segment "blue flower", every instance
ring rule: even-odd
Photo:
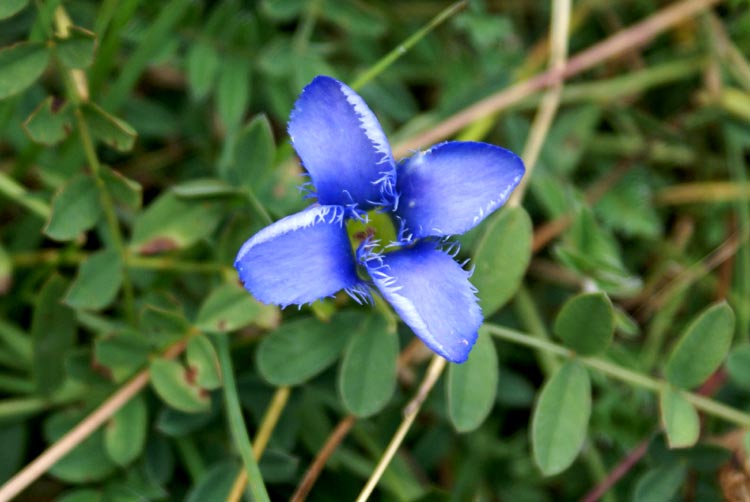
[[[439,355],[455,363],[466,361],[483,319],[468,272],[453,259],[457,247],[446,241],[449,236],[465,233],[504,204],[525,173],[521,159],[504,148],[477,142],[445,142],[397,163],[377,119],[361,97],[343,83],[326,76],[318,76],[303,90],[291,115],[288,130],[295,149],[309,175],[316,204],[272,224],[255,234],[240,249],[234,264],[245,287],[260,301],[284,306],[306,304],[345,290],[358,302],[369,299],[371,287],[375,287],[420,339]],[[368,237],[354,253],[344,224],[351,218],[366,220],[366,212],[375,209],[388,212],[399,229],[397,241],[386,246],[394,251],[377,251],[378,241]]]

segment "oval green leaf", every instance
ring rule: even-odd
[[[208,40],[198,39],[193,44],[189,50],[187,56],[187,77],[194,100],[201,100],[209,93],[213,86],[219,66],[220,60],[219,56],[213,46]]]
[[[612,341],[615,325],[615,319],[611,302],[606,294],[602,292],[579,294],[566,302],[559,313],[554,324],[554,332],[570,348],[582,355],[594,355],[604,352]]]
[[[329,324],[313,319],[304,319],[286,323],[261,341],[257,354],[258,369],[262,377],[270,383],[277,386],[288,385],[297,385],[306,381],[318,374],[334,363],[343,350],[350,335],[364,319],[364,314],[347,312],[336,315]]]
[[[80,266],[77,276],[65,298],[65,303],[75,309],[99,310],[110,305],[117,295],[123,280],[124,269],[119,252],[114,248],[91,254]]]
[[[218,357],[212,344],[206,336],[200,335],[191,338],[186,347],[186,358],[189,368],[193,373],[197,384],[204,389],[212,390],[221,386],[221,377]]]
[[[219,501],[227,500],[240,469],[234,462],[223,462],[212,467],[201,476],[198,481],[190,490],[187,494],[184,500],[187,502],[196,502]]]
[[[750,389],[750,343],[743,343],[735,347],[730,353],[727,359],[726,366],[728,374],[730,379],[742,387]]]
[[[18,93],[30,86],[41,76],[47,66],[49,58],[49,50],[43,42],[24,42],[0,49],[0,100]]]
[[[634,502],[661,502],[675,500],[674,496],[682,485],[685,478],[686,470],[684,464],[680,463],[673,463],[660,466],[645,473],[637,482],[633,498]]]
[[[660,407],[661,421],[666,433],[668,443],[671,448],[682,448],[694,446],[699,437],[700,431],[700,423],[698,413],[692,404],[685,398],[681,392],[666,384],[660,393]]]
[[[382,315],[373,314],[367,316],[351,338],[347,346],[338,375],[338,388],[343,403],[349,412],[359,417],[371,416],[379,411],[388,403],[394,392],[396,383],[396,365],[398,357],[399,344],[397,335],[388,325],[387,321]]]
[[[496,399],[499,371],[498,361],[496,349],[489,334],[480,330],[476,344],[473,348],[467,361],[462,364],[450,364],[448,371],[448,377],[446,381],[446,389],[449,416],[453,425],[458,432],[468,432],[474,430],[482,424],[491,411]]]
[[[64,382],[66,374],[64,365],[65,355],[75,345],[75,316],[73,311],[61,303],[61,299],[67,287],[66,281],[61,276],[54,274],[44,285],[39,293],[32,317],[31,330],[32,352],[32,375],[38,393],[48,397]]]
[[[245,112],[250,94],[250,71],[247,61],[243,58],[230,57],[224,59],[219,71],[216,95],[216,104],[218,113],[227,129],[234,132],[239,126]]]
[[[22,10],[28,4],[28,0],[3,0],[0,4],[0,20],[2,20],[11,17]]]
[[[59,103],[52,97],[48,97],[38,106],[26,120],[23,125],[24,129],[32,140],[43,145],[52,146],[67,138],[72,129],[72,118],[71,107],[66,103]]]
[[[116,465],[111,461],[105,450],[103,439],[103,430],[99,428],[81,442],[50,468],[49,473],[54,477],[69,483],[88,483],[104,479],[111,475],[116,469]],[[85,415],[82,410],[70,410],[51,414],[44,424],[44,436],[49,443],[54,443],[83,419]]]
[[[164,402],[176,409],[188,413],[197,413],[204,412],[210,409],[210,396],[195,383],[192,373],[177,362],[162,358],[156,358],[150,364],[150,382],[155,391]]]
[[[104,440],[105,448],[110,459],[120,466],[124,467],[140,456],[144,448],[148,429],[147,418],[147,407],[143,396],[137,394],[121,408],[110,420],[104,428]]]
[[[484,233],[479,237],[473,257],[475,269],[472,282],[477,288],[481,306],[485,316],[489,316],[511,299],[520,285],[530,261],[533,232],[531,220],[523,207],[508,207],[488,219]]]
[[[43,232],[53,240],[64,241],[73,240],[83,232],[93,227],[99,219],[102,211],[99,201],[99,196],[95,182],[91,176],[83,175],[77,175],[70,180],[55,196],[52,202],[52,209],[50,219]]]
[[[682,388],[692,388],[701,384],[719,367],[729,351],[734,329],[734,314],[730,306],[725,302],[720,302],[707,308],[696,317],[685,330],[665,366],[665,374],[670,383]]]
[[[203,331],[217,333],[226,333],[249,325],[261,311],[264,306],[257,301],[243,288],[235,283],[220,285],[211,292],[202,305],[196,318],[196,327]]]
[[[152,254],[184,248],[189,246],[212,233],[224,214],[220,206],[212,202],[204,200],[189,200],[181,199],[171,192],[165,192],[146,208],[135,220],[131,245],[138,252],[142,254]]]
[[[82,104],[81,108],[84,118],[95,138],[113,148],[122,152],[127,152],[131,150],[134,145],[137,134],[136,130],[123,120],[113,116],[97,105],[90,102]]]
[[[589,376],[585,368],[578,361],[570,360],[563,365],[549,380],[544,386],[533,414],[531,436],[534,459],[545,475],[553,475],[561,472],[571,465],[581,449],[585,439],[591,410],[591,388]]]
[[[87,68],[93,62],[96,39],[96,35],[92,32],[72,25],[66,38],[56,37],[55,54],[64,67],[71,69],[80,69]]]

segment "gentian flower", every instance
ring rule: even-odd
[[[240,249],[234,264],[244,285],[260,302],[285,306],[307,304],[344,290],[360,303],[369,300],[374,286],[419,338],[437,354],[455,363],[466,361],[483,319],[468,271],[454,259],[457,247],[446,239],[470,230],[505,202],[524,174],[522,159],[502,148],[481,142],[445,142],[397,163],[378,121],[361,97],[346,85],[330,77],[318,76],[303,90],[290,117],[288,129],[294,147],[311,179],[311,189],[318,202],[302,211],[279,220],[255,234]],[[344,223],[349,219],[367,220],[367,211],[375,209],[389,213],[398,231],[397,241],[381,249],[375,237],[366,238],[354,252]]]

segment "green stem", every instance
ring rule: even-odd
[[[80,136],[89,165],[99,193],[100,200],[105,216],[106,224],[109,229],[113,243],[124,264],[128,262],[128,254],[117,218],[113,200],[101,174],[102,168],[95,150],[91,134],[80,108],[76,108],[75,115]],[[136,319],[133,287],[128,274],[123,272],[123,289],[126,315],[132,325],[137,323]]]
[[[233,269],[220,263],[191,261],[178,260],[170,257],[152,256],[149,257],[130,255],[127,260],[126,265],[131,268],[137,269],[156,270],[166,270],[178,272],[217,273],[231,273]]]
[[[310,0],[306,5],[301,20],[293,37],[293,45],[294,49],[297,54],[303,54],[306,50],[314,29],[320,7],[320,0]]]
[[[451,5],[442,11],[423,27],[408,38],[358,77],[351,85],[352,89],[358,90],[385,70],[430,32],[460,10],[466,6],[468,0],[462,0]]]
[[[214,337],[222,374],[226,411],[231,433],[235,444],[242,458],[247,475],[249,486],[254,502],[264,502],[270,500],[254,455],[252,447],[243,418],[236,386],[229,347],[229,341],[227,335],[218,335]]]
[[[186,469],[193,483],[196,484],[201,478],[206,471],[205,464],[201,455],[197,448],[196,444],[190,436],[183,436],[174,438],[175,445]]]
[[[46,220],[49,219],[51,212],[50,208],[47,204],[40,200],[33,198],[24,187],[8,175],[0,171],[0,195],[1,195],[29,210],[41,218]]]
[[[531,295],[526,288],[522,286],[515,297],[514,306],[515,311],[524,327],[532,336],[540,340],[548,341],[550,338],[542,318]],[[537,353],[538,362],[546,375],[551,375],[560,365],[559,361],[554,358],[551,354],[543,351]]]
[[[502,326],[485,323],[482,329],[499,338],[508,341],[567,358],[577,357],[582,363],[590,368],[595,369],[610,377],[638,387],[644,388],[658,393],[667,382],[631,370],[597,357],[579,357],[571,350],[549,341],[536,338],[529,334],[506,328]],[[682,391],[683,396],[697,408],[706,413],[743,427],[750,427],[750,413],[746,413],[708,398],[686,391]]]

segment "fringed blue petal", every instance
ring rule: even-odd
[[[296,103],[291,115],[288,130],[294,147],[311,177],[320,203],[326,205],[338,205],[366,210],[379,206],[391,206],[395,195],[395,165],[389,144],[376,117],[358,94],[344,84],[330,77],[318,75],[303,91]]]
[[[359,285],[353,253],[344,225],[345,208],[338,206],[312,206],[305,210],[284,218],[261,230],[246,242],[240,250],[235,261],[235,266],[246,289],[262,302],[286,306],[293,304],[302,305],[333,294],[343,289],[359,291]]]
[[[439,355],[455,363],[464,362],[476,340],[478,329],[483,320],[482,314],[475,295],[475,289],[468,279],[469,274],[434,242],[423,241],[414,246],[376,256],[370,255],[365,263],[373,281],[384,297],[405,322],[426,345]]]
[[[399,165],[397,189],[400,193],[400,201],[396,214],[405,224],[407,231],[415,238],[430,236],[437,237],[462,234],[475,226],[495,210],[505,203],[513,189],[518,185],[525,171],[522,160],[512,152],[490,144],[474,142],[445,142],[425,152],[416,154]]]

